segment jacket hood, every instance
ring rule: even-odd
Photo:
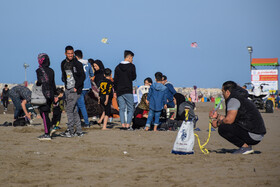
[[[87,65],[88,64],[88,60],[83,59],[79,59],[79,63],[80,61],[83,65]]]
[[[49,57],[46,53],[41,53],[38,55],[38,59],[39,67],[49,67],[50,66],[50,62]]]
[[[122,61],[119,66],[122,72],[123,71],[127,71],[127,70],[130,66],[131,63],[127,61]]]
[[[163,84],[159,83],[156,82],[155,84],[154,82],[152,86],[156,89],[154,90],[162,91],[166,89],[166,88]]]
[[[97,64],[98,65],[100,70],[104,70],[104,66],[101,60],[96,60],[95,59],[94,64]],[[95,69],[94,69],[95,71],[97,70]]]

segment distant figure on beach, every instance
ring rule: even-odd
[[[100,124],[101,124],[103,120],[103,125],[102,130],[106,130],[107,128],[107,123],[109,118],[111,114],[111,109],[113,94],[113,82],[111,81],[112,77],[112,73],[111,69],[107,68],[104,71],[104,76],[103,80],[100,81],[100,88],[98,103],[102,105],[104,109],[104,110],[98,122]]]
[[[167,81],[167,76],[165,75],[163,75],[163,84],[166,86],[167,90],[167,108],[174,108],[175,106],[174,99],[174,95],[177,93],[175,89],[174,90],[174,86],[171,83]]]
[[[83,65],[74,57],[74,48],[71,46],[67,46],[65,49],[65,53],[66,59],[62,61],[61,65],[62,77],[62,81],[64,82],[65,86],[66,105],[66,109],[68,121],[69,122],[67,124],[68,128],[64,133],[60,134],[69,138],[76,136],[83,136],[80,118],[77,109],[77,102],[82,92],[82,90],[84,86],[85,74],[83,69]],[[74,127],[74,126],[76,126],[76,133]]]
[[[196,103],[197,101],[198,103],[198,95],[197,90],[197,86],[194,85],[193,88],[193,92],[192,90],[190,94],[191,100],[191,101]]]
[[[263,138],[266,133],[265,125],[262,117],[260,113],[254,104],[248,98],[248,92],[244,89],[238,86],[234,81],[228,81],[223,83],[222,90],[223,95],[225,99],[226,109],[226,115],[224,116],[212,111],[209,112],[209,118],[212,119],[212,126],[215,128],[219,127],[218,131],[221,136],[233,144],[240,148],[232,154],[249,154],[254,152],[252,145],[258,144]]]
[[[123,128],[129,128],[131,123],[134,111],[134,107],[133,86],[133,82],[136,78],[136,70],[135,66],[133,62],[134,53],[128,50],[124,50],[124,61],[117,65],[115,69],[114,76],[114,87],[117,97],[118,104],[119,108],[119,112],[121,123]],[[127,107],[127,119],[125,122],[125,111]]]
[[[148,97],[147,95],[147,99],[149,102],[149,111],[148,118],[146,124],[145,129],[147,132],[150,128],[152,122],[154,121],[154,131],[157,131],[157,128],[159,124],[159,119],[163,108],[167,109],[167,88],[162,83],[162,74],[161,72],[157,72],[156,74],[155,72],[155,78],[156,82],[152,84],[149,90]]]
[[[90,126],[90,124],[88,118],[88,114],[86,109],[85,100],[85,96],[89,91],[91,87],[91,79],[94,75],[90,62],[89,64],[88,61],[83,59],[83,54],[81,50],[77,50],[74,52],[78,61],[82,63],[85,75],[84,86],[82,90],[82,92],[77,102],[78,109],[78,113],[80,109],[82,113],[85,125],[84,126],[85,128],[89,128]]]
[[[39,67],[36,71],[37,76],[37,80],[36,85],[38,86],[42,86],[42,91],[47,101],[46,104],[42,105],[39,106],[39,111],[43,121],[45,133],[37,138],[40,140],[51,140],[50,131],[51,126],[52,128],[52,124],[49,117],[49,113],[51,112],[51,105],[53,101],[54,97],[56,91],[55,76],[53,69],[49,67],[50,65],[50,60],[48,55],[44,53],[39,53],[38,58]]]
[[[31,90],[26,87],[21,85],[17,85],[10,89],[9,94],[10,98],[11,98],[15,108],[14,113],[14,118],[15,120],[19,118],[20,117],[26,116],[30,121],[31,119],[31,113],[28,113],[26,106],[26,104],[30,103],[31,101]]]
[[[4,110],[4,112],[6,112],[8,108],[9,100],[8,102],[9,96],[9,89],[7,84],[5,84],[4,88],[3,88],[1,96],[3,104]]]

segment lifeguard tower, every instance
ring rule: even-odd
[[[278,58],[253,58],[251,61],[251,83],[256,86],[258,86],[264,83],[265,84],[263,87],[263,91],[277,91],[278,89],[278,71],[279,64],[278,62]]]

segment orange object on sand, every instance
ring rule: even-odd
[[[117,110],[118,112],[119,110],[117,100],[114,96],[112,99],[112,104],[113,108]],[[113,118],[119,118],[119,115],[115,114],[113,114]]]

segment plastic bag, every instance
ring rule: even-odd
[[[194,122],[192,121],[184,121],[181,126],[178,133],[171,153],[176,154],[186,155],[187,154],[192,154],[194,153],[193,149],[194,145]]]

